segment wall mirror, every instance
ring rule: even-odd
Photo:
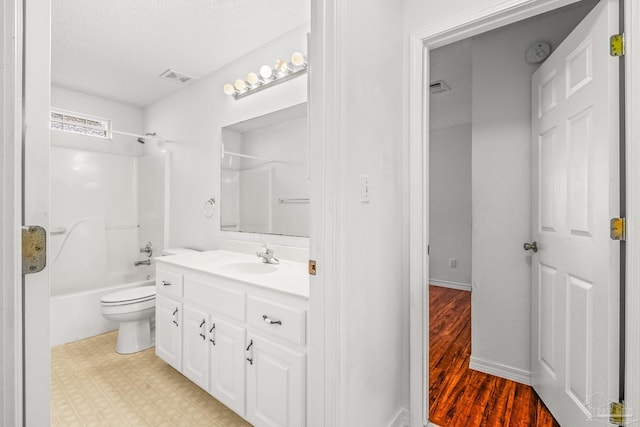
[[[304,103],[224,127],[222,133],[223,148],[222,153],[220,210],[221,208],[221,231],[227,231],[309,237],[310,215],[309,202],[310,186],[307,174],[308,133],[307,128],[307,104]]]

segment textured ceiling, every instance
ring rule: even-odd
[[[140,107],[148,105],[181,88],[178,83],[158,79],[159,75],[170,67],[197,79],[216,70],[282,34],[309,21],[309,1],[298,0],[52,0],[52,80],[54,85],[104,97]]]

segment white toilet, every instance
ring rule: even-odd
[[[122,354],[131,354],[147,349],[155,345],[155,299],[156,289],[154,285],[127,289],[107,295],[101,298],[102,313],[105,318],[119,323],[119,328],[116,348],[116,352]],[[163,255],[175,255],[199,252],[196,250],[181,248],[163,249]]]
[[[122,354],[135,353],[149,348],[155,345],[155,285],[127,289],[107,295],[101,298],[102,313],[105,318],[119,323],[119,328],[116,348],[116,352]]]

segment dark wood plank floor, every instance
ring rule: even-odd
[[[430,286],[430,347],[429,360],[430,364],[429,409],[430,421],[442,427],[503,426],[559,426],[532,388],[518,383],[469,369],[471,346],[471,293],[442,287]]]

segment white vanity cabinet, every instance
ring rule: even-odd
[[[257,427],[302,427],[306,425],[306,325],[307,298],[230,278],[159,261],[157,272],[157,346],[156,354],[225,405]],[[179,318],[177,327],[173,318],[176,307]]]

